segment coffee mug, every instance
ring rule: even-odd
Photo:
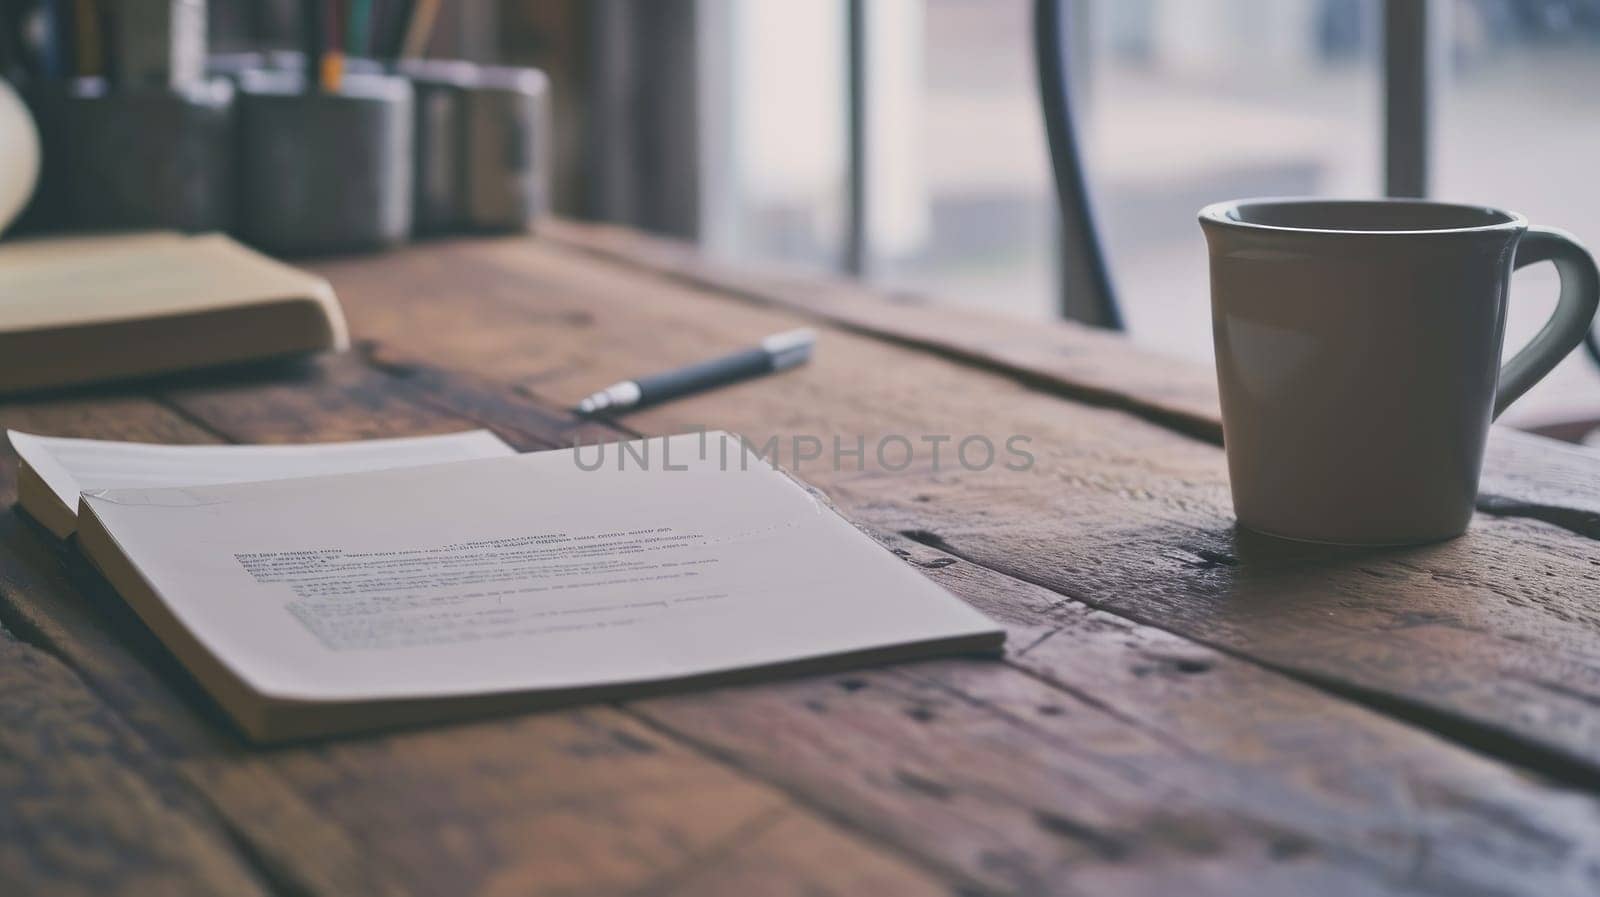
[[[1227,459],[1236,517],[1244,528],[1284,538],[1351,545],[1398,545],[1435,541],[1462,534],[1471,520],[1489,423],[1581,343],[1595,314],[1600,282],[1593,258],[1569,234],[1529,224],[1522,215],[1485,207],[1409,200],[1258,199],[1213,204],[1199,213],[1209,250],[1214,339]],[[1539,261],[1553,261],[1561,279],[1560,299],[1552,318],[1527,346],[1500,367],[1510,272]]]

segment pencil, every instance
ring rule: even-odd
[[[342,84],[342,79],[344,71],[344,55],[341,51],[334,49],[329,49],[323,55],[320,66],[320,87],[327,92],[338,92]]]
[[[44,0],[39,7],[39,15],[43,24],[41,28],[40,67],[44,77],[55,78],[71,77],[74,70],[71,58],[72,44],[70,37],[70,9],[66,0]]]
[[[426,49],[439,7],[439,0],[415,0],[403,41],[401,53],[404,57],[412,58],[421,56]]]
[[[351,0],[346,31],[345,52],[351,56],[359,57],[370,53],[371,42],[372,0]]]
[[[328,29],[327,42],[321,62],[320,76],[322,89],[329,92],[337,92],[341,87],[344,68],[344,59],[342,49],[343,10],[341,0],[330,0],[327,4],[328,12]]]
[[[76,43],[76,69],[78,74],[84,76],[96,76],[104,73],[104,62],[100,12],[96,0],[75,0],[74,20]]]

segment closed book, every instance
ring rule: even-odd
[[[348,335],[343,312],[327,280],[268,258],[222,235],[185,235],[157,232],[25,240],[0,244],[0,393],[12,393],[152,375],[347,348]]]

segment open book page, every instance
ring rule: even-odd
[[[950,642],[969,650],[997,648],[1003,636],[995,625],[868,538],[780,471],[753,457],[743,464],[736,438],[714,433],[638,441],[648,464],[612,445],[347,476],[175,489],[127,489],[84,493],[83,506],[162,603],[208,652],[259,694],[285,700],[352,701],[478,694],[653,682],[890,647]]]
[[[440,435],[334,443],[260,446],[220,445],[165,445],[40,436],[8,430],[7,436],[18,455],[48,487],[69,514],[76,511],[80,491],[128,488],[152,488],[270,480],[432,464],[515,454],[514,450],[487,429]],[[42,509],[29,507],[30,512],[43,518]]]

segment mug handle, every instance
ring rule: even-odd
[[[1550,319],[1534,338],[1505,364],[1500,372],[1494,407],[1495,418],[1540,380],[1586,338],[1600,301],[1600,273],[1593,258],[1569,233],[1553,228],[1533,226],[1527,230],[1516,249],[1513,270],[1546,260],[1554,262],[1560,279],[1560,293],[1557,306]]]

